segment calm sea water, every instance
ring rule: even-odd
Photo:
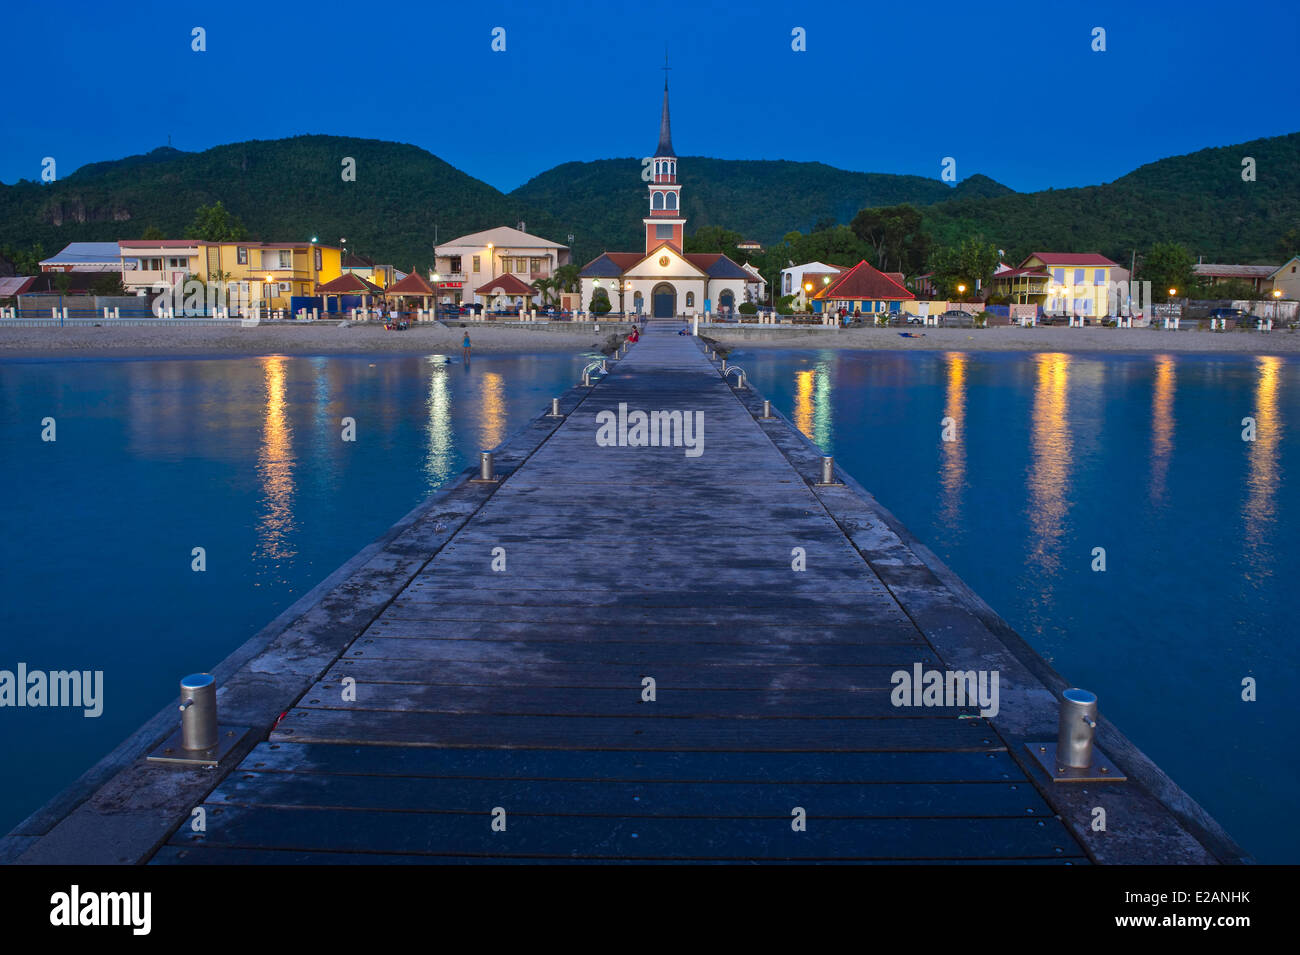
[[[179,676],[212,667],[422,500],[545,407],[580,377],[581,357],[480,355],[469,365],[424,357],[284,357],[186,360],[0,361],[0,668],[104,670],[104,714],[86,719],[80,710],[4,708],[0,713],[0,831],[6,832],[83,772],[174,697]],[[191,550],[206,548],[206,573],[191,571]],[[340,420],[355,418],[356,442],[342,441]],[[41,441],[41,421],[55,418],[57,441]]]
[[[1300,363],[1271,358],[764,352],[735,355],[758,388],[889,507],[1071,681],[1098,692],[1103,710],[1261,861],[1300,862],[1300,838],[1291,814],[1300,761],[1285,716],[1297,675],[1295,574],[1300,563],[1300,502],[1286,478],[1300,474]],[[0,362],[0,668],[103,669],[107,684],[104,716],[87,720],[78,711],[5,709],[0,716],[0,832],[17,823],[173,699],[177,676],[213,666],[301,595],[577,379],[582,358],[479,356],[470,366],[406,357]],[[1241,680],[1257,678],[1259,702],[1241,702]],[[56,418],[58,442],[40,442],[40,421]],[[207,572],[189,570],[194,546],[207,548]],[[357,421],[356,443],[339,440],[344,415]],[[1243,442],[1241,419],[1257,419],[1256,441]],[[1091,571],[1095,547],[1106,548],[1106,572]],[[944,418],[950,418],[957,441],[940,440]]]
[[[1297,587],[1300,547],[1300,362],[1272,357],[754,351],[733,355],[762,393],[887,506],[1070,681],[1098,693],[1101,709],[1261,862],[1300,863],[1300,831],[1293,812],[1300,765],[1293,710],[1300,652]],[[1257,702],[1242,701],[1242,680],[1257,680]],[[1242,440],[1245,417],[1256,419],[1255,441]],[[1092,570],[1097,547],[1105,548],[1105,572]],[[951,419],[955,441],[942,441],[943,419]]]

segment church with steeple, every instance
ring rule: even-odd
[[[608,298],[612,311],[666,318],[732,314],[745,299],[746,284],[756,282],[755,276],[722,253],[684,253],[686,219],[682,203],[682,185],[678,180],[678,159],[672,144],[668,84],[665,78],[658,144],[652,157],[643,162],[642,178],[647,184],[647,213],[643,218],[645,233],[644,251],[632,252],[605,252],[580,270],[583,308],[590,311],[593,299],[603,292]]]

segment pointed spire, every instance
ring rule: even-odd
[[[665,54],[665,81],[659,142],[655,155],[657,157],[671,157],[676,158],[671,139],[667,70],[671,68],[667,67],[667,54]]]

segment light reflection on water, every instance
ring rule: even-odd
[[[294,454],[292,444],[292,429],[288,420],[285,390],[285,359],[281,357],[261,358],[266,381],[266,403],[261,447],[259,451],[257,469],[262,489],[262,516],[258,524],[258,547],[254,558],[274,563],[294,557],[297,551],[290,540],[293,530]]]
[[[733,352],[757,390],[899,517],[1069,681],[1098,692],[1104,712],[1261,862],[1300,862],[1300,831],[1290,823],[1293,784],[1300,775],[1300,752],[1290,742],[1290,687],[1300,680],[1300,642],[1296,641],[1294,575],[1300,564],[1300,498],[1287,492],[1287,476],[1300,470],[1300,447],[1288,445],[1287,420],[1300,418],[1300,361],[1271,356],[776,351]],[[1241,680],[1250,675],[1275,692],[1243,703]],[[943,418],[956,422],[956,443],[941,440]],[[1095,547],[1106,548],[1106,572],[1091,569]],[[1242,441],[1244,417],[1255,417],[1255,441]],[[1204,753],[1215,753],[1215,767],[1206,767]]]
[[[1247,482],[1249,492],[1244,505],[1244,536],[1248,559],[1256,582],[1273,576],[1273,559],[1270,544],[1276,524],[1275,501],[1281,479],[1278,453],[1284,432],[1284,420],[1279,404],[1280,376],[1282,361],[1277,357],[1263,356],[1258,359],[1258,371],[1254,406],[1255,436],[1254,442],[1245,442],[1248,446],[1249,472]]]
[[[22,779],[22,785],[0,787],[0,833],[6,832],[97,761],[172,699],[178,675],[210,669],[427,496],[472,464],[479,450],[498,444],[578,381],[584,355],[476,355],[472,368],[440,356],[0,361],[0,499],[22,505],[0,508],[0,666],[23,660],[34,669],[102,669],[106,701],[103,716],[89,721],[73,711],[6,709],[0,739],[0,779]],[[58,420],[58,442],[42,443],[33,423],[48,415]],[[191,571],[193,547],[206,549],[207,571]],[[356,421],[356,442],[341,440],[342,418]]]
[[[1060,569],[1061,540],[1071,503],[1068,495],[1071,464],[1072,440],[1068,415],[1068,395],[1071,358],[1066,353],[1035,354],[1036,378],[1031,415],[1031,465],[1027,479],[1028,511],[1031,533],[1027,563],[1048,580]]]

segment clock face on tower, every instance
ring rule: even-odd
[[[664,255],[659,258],[658,263],[661,267],[668,267],[670,260],[667,255]]]

